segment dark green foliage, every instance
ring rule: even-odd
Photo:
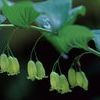
[[[88,44],[89,41],[93,39],[93,33],[87,28],[83,26],[75,25],[71,25],[67,26],[64,26],[58,33],[58,35],[53,35],[51,34],[50,36],[50,33],[44,33],[44,34],[46,37],[57,49],[59,51],[62,53],[63,52],[68,53],[70,49],[71,50],[73,48],[81,48],[87,50]]]

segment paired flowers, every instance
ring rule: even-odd
[[[76,71],[71,67],[68,72],[68,80],[72,88],[73,88],[77,86],[78,86],[84,89],[84,90],[88,90],[88,80],[84,72],[82,71]]]
[[[50,79],[51,89],[50,88],[51,92],[53,90],[57,90],[59,94],[60,93],[63,94],[69,92],[71,92],[71,90],[70,90],[68,81],[64,74],[59,75],[58,73],[52,71],[50,75]]]
[[[43,80],[41,79],[46,78],[45,70],[43,66],[42,62],[38,61],[36,61],[36,64],[34,61],[30,60],[28,63],[27,68],[28,73],[28,77],[27,78],[33,81],[36,79],[39,80]]]
[[[20,66],[18,61],[17,58],[11,56],[7,56],[7,55],[3,53],[2,55],[1,53],[0,60],[0,72],[2,72],[0,73],[7,72],[8,75],[17,75],[20,71]]]
[[[73,88],[77,86],[78,86],[84,89],[84,90],[88,90],[88,81],[84,72],[80,71],[76,71],[71,67],[68,72],[68,81],[67,78],[64,74],[59,75],[58,73],[52,71],[50,75],[50,79],[51,89],[49,90],[54,90],[59,91],[57,92],[63,94],[66,93],[73,91],[71,90],[70,87]]]

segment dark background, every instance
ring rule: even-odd
[[[36,100],[40,99],[45,100],[54,100],[52,99],[63,100],[100,100],[100,58],[90,54],[86,55],[81,59],[82,69],[86,74],[88,79],[89,79],[89,90],[87,91],[85,91],[78,87],[74,88],[72,93],[70,93],[62,95],[57,93],[56,91],[50,92],[49,91],[50,86],[49,79],[44,79],[41,81],[35,81],[33,82],[29,80],[27,80],[27,62],[28,62],[31,50],[37,38],[39,37],[40,33],[36,31],[30,30],[21,29],[17,29],[15,32],[15,34],[10,42],[10,46],[15,56],[16,57],[17,57],[21,65],[21,72],[19,75],[15,76],[7,76],[6,73],[2,74],[0,74],[0,100]],[[100,13],[99,15],[100,9],[100,0],[73,0],[74,2],[73,4],[74,6],[81,5],[81,4],[86,6],[87,10],[87,12],[86,16],[82,17],[78,17],[76,22],[75,23],[77,24],[84,25],[92,29],[96,29],[100,28]],[[52,69],[53,64],[59,55],[59,54],[51,44],[44,38],[42,38],[39,42],[36,48],[37,55],[40,61],[42,61],[46,70],[46,74],[49,75]],[[63,73],[67,75],[67,70],[70,66],[71,62],[73,61],[74,57],[83,52],[85,52],[83,50],[75,49],[74,49],[70,51],[68,60],[66,60],[62,58],[60,60],[61,69],[63,72]],[[1,43],[1,49],[7,39],[7,37],[11,34],[12,30],[13,29],[9,29],[5,28],[4,29],[0,29],[0,38],[2,42]],[[93,42],[94,41],[90,41],[89,45],[93,47],[95,50],[95,46]],[[33,56],[33,60],[35,60],[34,54]],[[1,39],[5,38],[4,39],[4,40]]]

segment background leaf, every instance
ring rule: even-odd
[[[70,26],[65,26],[60,30],[58,35],[53,35],[51,34],[50,36],[50,33],[44,33],[44,34],[49,41],[56,47],[56,49],[62,53],[63,52],[68,53],[72,48],[76,48],[87,49],[88,45],[88,42],[93,39],[93,33],[87,28],[83,26],[75,25],[68,25]]]
[[[3,2],[4,1],[0,0],[0,11],[3,6]]]
[[[100,30],[93,30],[94,36],[93,34],[93,39],[95,43],[97,50],[100,51]]]
[[[44,18],[41,16],[46,15],[49,20],[49,24],[51,25],[51,30],[58,30],[63,24],[67,19],[68,17],[68,12],[71,8],[72,6],[72,0],[63,0],[63,2],[60,0],[54,0],[56,1],[52,0],[47,0],[47,1],[36,3],[34,5],[35,9],[40,13],[42,14],[37,18],[36,22],[41,26],[43,27],[46,22],[45,18]]]
[[[10,6],[11,5],[4,5],[2,9],[4,15],[8,18],[9,22],[17,26],[26,27],[33,23],[35,19],[36,19],[39,14],[40,13],[38,13],[35,11],[31,1],[22,1],[24,2],[19,2],[14,4]]]
[[[0,14],[0,24],[4,22],[6,19],[6,17]]]
[[[83,6],[78,6],[80,7],[76,7],[70,10],[69,12],[69,16],[66,22],[65,23],[66,25],[73,24],[75,21],[78,15],[80,15],[84,16],[86,12],[86,8]]]
[[[60,0],[55,0],[55,3],[53,0],[49,0],[47,1],[34,4],[35,9],[40,13],[42,14],[37,18],[36,22],[37,22],[39,26],[49,29],[53,31],[55,31],[59,30],[62,26],[66,24],[66,25],[73,24],[75,21],[78,15],[85,15],[86,11],[85,7],[84,6],[80,6],[78,7],[72,8],[72,0],[68,0],[67,2],[67,0],[63,0],[63,2]],[[47,24],[47,28],[46,26]]]

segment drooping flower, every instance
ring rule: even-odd
[[[74,88],[76,85],[76,70],[75,72],[74,68],[71,67],[68,71],[68,80],[72,88]]]
[[[59,78],[59,86],[60,84],[59,92],[62,94],[66,93],[71,92],[68,81],[64,74],[61,74]]]
[[[50,75],[50,84],[51,86],[50,90],[52,91],[53,90],[57,90],[58,92],[59,88],[59,74],[53,71],[52,71]]]
[[[9,56],[8,58],[9,62],[8,71],[7,69],[8,75],[15,75],[19,74],[20,70],[20,66],[18,61],[17,58]]]
[[[2,55],[1,53],[0,60],[0,71],[3,72],[7,72],[9,63],[7,55],[3,53]]]
[[[30,60],[28,63],[27,67],[28,77],[27,78],[33,81],[35,80],[37,75],[37,71],[36,66],[34,61]]]
[[[42,62],[38,61],[36,61],[37,76],[36,79],[39,80],[41,80],[46,77],[45,70],[43,65]]]

